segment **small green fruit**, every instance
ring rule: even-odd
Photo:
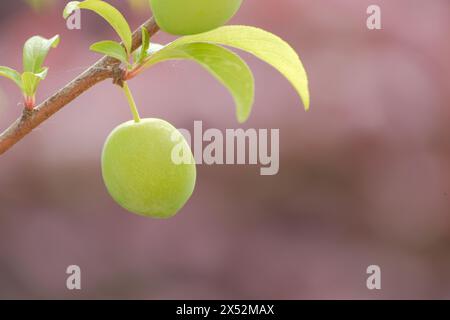
[[[185,35],[196,34],[212,30],[223,25],[234,16],[240,7],[243,0],[150,0],[150,4],[157,23],[162,30],[171,34],[178,35]]]
[[[166,121],[158,119],[142,119],[138,123],[131,121],[121,124],[112,131],[105,143],[102,155],[102,175],[107,188],[114,200],[124,208],[137,214],[158,218],[168,218],[176,214],[184,205],[191,196],[195,186],[196,174],[195,162],[188,144],[179,131]],[[185,152],[191,160],[189,164],[176,164],[172,159],[172,153],[176,146],[180,151],[180,145],[183,153]]]

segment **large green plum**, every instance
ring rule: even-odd
[[[225,24],[230,19],[231,19],[241,6],[243,0],[149,0],[156,21],[162,30],[175,35],[187,35],[200,33],[212,30]]]
[[[178,130],[166,121],[158,119],[143,119],[138,122],[129,121],[120,125],[113,130],[105,142],[102,155],[102,175],[108,191],[114,200],[124,208],[134,213],[155,218],[169,218],[176,214],[184,205],[193,193],[196,179],[196,168],[191,149],[185,139]],[[175,147],[186,153],[191,160],[181,164],[171,158]]]

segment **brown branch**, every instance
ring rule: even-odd
[[[119,61],[113,58],[105,56],[64,87],[54,94],[31,111],[25,109],[21,117],[16,120],[10,127],[0,134],[0,156],[4,153],[28,134],[35,128],[54,114],[97,83],[107,79],[113,79],[115,83],[121,83],[122,72]],[[152,17],[141,26],[147,28],[151,36],[155,34],[159,29]],[[133,33],[133,41],[132,50],[136,49],[142,44],[141,29],[140,28]]]

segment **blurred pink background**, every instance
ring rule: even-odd
[[[258,166],[199,166],[196,192],[183,210],[173,219],[161,221],[143,218],[123,211],[108,195],[101,179],[100,156],[104,139],[115,126],[132,118],[122,92],[108,81],[98,85],[73,102],[0,157],[0,298],[31,298],[250,299],[450,298],[450,85],[450,1],[444,0],[353,1],[297,0],[247,0],[232,23],[259,26],[283,37],[298,51],[309,74],[312,99],[311,112],[305,113],[295,91],[275,70],[247,54],[243,54],[255,73],[257,90],[253,114],[243,128],[280,128],[280,173],[275,176],[260,176]],[[24,1],[0,1],[0,64],[21,69],[22,42],[34,34],[50,37],[58,33],[63,37],[59,48],[51,52],[46,64],[51,67],[48,79],[40,85],[38,102],[52,94],[100,57],[87,49],[92,42],[116,38],[107,24],[91,12],[82,12],[82,30],[68,31],[61,14],[66,1],[54,1],[54,5],[40,13],[32,10]],[[238,128],[233,103],[226,90],[198,66],[189,62],[170,62],[156,66],[130,83],[142,116],[163,118],[182,128],[192,128],[194,120],[202,120],[205,128]],[[0,79],[0,131],[4,129],[21,114],[21,94],[10,81]],[[134,29],[150,15],[150,9],[132,11],[126,1],[109,1],[122,9]],[[381,5],[383,31],[369,31],[366,27],[366,8],[371,4]],[[82,271],[82,291],[70,291],[65,288],[67,265],[78,264]],[[366,268],[373,264],[382,267],[382,291],[366,289]],[[160,33],[153,40],[164,44],[174,38]]]

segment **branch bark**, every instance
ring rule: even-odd
[[[120,67],[120,61],[110,57],[105,56],[86,70],[80,75],[54,94],[31,111],[24,109],[22,116],[9,126],[10,127],[0,134],[0,155],[2,155],[39,125],[76,98],[99,82],[108,79],[113,79],[114,83],[120,83],[122,74]],[[152,37],[159,29],[154,19],[152,17],[133,33],[133,42],[132,49],[136,50],[142,43],[141,27],[146,27]]]

